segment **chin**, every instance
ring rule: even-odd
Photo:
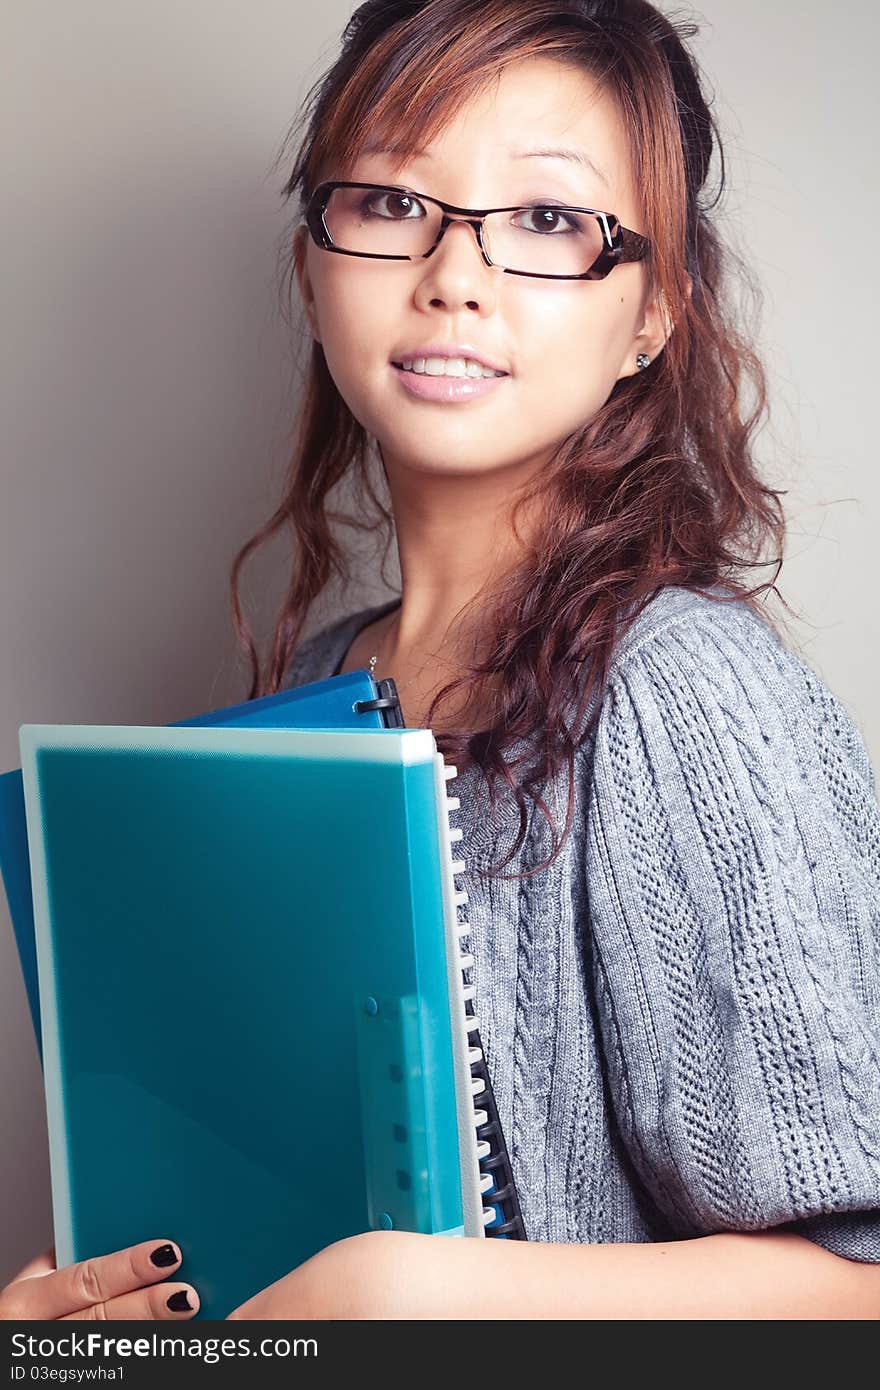
[[[427,457],[417,455],[407,456],[406,468],[425,474],[448,476],[485,476],[494,472],[501,472],[510,465],[503,460],[493,460],[485,451],[475,447],[472,440],[470,446],[458,456],[453,452],[448,451],[441,457],[434,455]]]

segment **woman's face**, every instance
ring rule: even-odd
[[[484,263],[472,228],[460,222],[449,227],[432,256],[410,262],[371,260],[325,252],[308,237],[298,250],[296,274],[312,331],[321,343],[331,375],[355,418],[379,441],[389,479],[403,469],[454,474],[507,470],[507,482],[540,467],[559,443],[595,415],[619,378],[635,373],[637,352],[655,355],[664,341],[662,318],[647,299],[645,265],[625,262],[600,281],[557,281],[512,275]],[[359,181],[394,182],[461,207],[504,207],[544,199],[611,212],[630,230],[644,232],[624,131],[614,104],[581,69],[541,57],[512,65],[421,155],[399,168],[388,153],[363,154],[346,176]],[[427,345],[468,346],[508,373],[492,391],[472,398],[441,402],[411,395],[393,363]],[[584,151],[598,170],[571,159],[521,156],[522,151],[550,147]]]

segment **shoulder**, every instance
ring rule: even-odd
[[[767,617],[720,585],[711,591],[725,598],[725,602],[674,586],[661,591],[639,614],[623,638],[613,659],[600,726],[621,728],[623,724],[649,742],[666,744],[680,752],[700,750],[703,760],[697,770],[705,775],[718,761],[741,762],[758,773],[773,757],[798,764],[803,772],[817,770],[833,783],[856,781],[873,794],[875,784],[874,771],[857,720],[820,674],[802,657],[786,645]]]
[[[699,878],[706,895],[731,897],[742,888],[741,877],[782,881],[808,896],[818,891],[832,914],[848,912],[838,893],[847,874],[858,897],[877,893],[880,870],[880,815],[873,767],[860,727],[841,699],[805,660],[787,648],[772,626],[743,602],[719,603],[700,595],[671,590],[658,596],[632,624],[614,660],[588,757],[588,812],[601,828],[605,850],[629,862],[645,856],[652,871],[663,875],[677,859],[702,868]]]
[[[690,638],[696,646],[713,637],[721,648],[744,642],[755,643],[755,654],[773,660],[787,652],[770,621],[736,592],[721,585],[714,585],[707,593],[694,591],[677,586],[668,586],[657,593],[637,615],[618,646],[613,665],[618,670],[641,653],[671,650]]]

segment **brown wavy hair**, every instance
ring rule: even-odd
[[[348,170],[365,141],[393,129],[403,163],[414,145],[430,142],[474,95],[513,61],[542,55],[577,64],[615,98],[627,132],[651,253],[645,264],[650,288],[661,295],[675,329],[649,368],[617,381],[603,407],[564,441],[514,509],[535,502],[552,523],[536,527],[523,559],[489,598],[479,592],[463,612],[479,605],[480,659],[435,693],[426,721],[429,728],[440,703],[461,691],[491,710],[491,728],[437,733],[437,746],[449,761],[479,764],[494,808],[498,781],[514,793],[520,831],[498,874],[522,846],[528,827],[528,797],[546,816],[553,834],[551,854],[533,873],[553,862],[572,826],[575,753],[594,728],[616,646],[644,606],[665,586],[731,591],[706,597],[763,609],[758,597],[774,587],[781,567],[785,522],[779,492],[760,481],[751,439],[768,408],[764,370],[727,301],[731,266],[757,299],[761,296],[742,257],[724,244],[709,215],[724,191],[724,158],[717,126],[702,91],[698,66],[685,44],[699,26],[664,15],[643,0],[370,0],[355,11],[344,31],[340,56],[308,95],[292,133],[305,126],[283,195],[304,205],[326,169]],[[232,620],[253,669],[248,699],[282,689],[312,603],[332,578],[350,579],[349,559],[331,529],[331,521],[385,536],[382,575],[393,536],[394,518],[373,474],[377,450],[336,389],[320,344],[313,341],[297,432],[281,500],[273,515],[236,554],[231,574]],[[264,671],[236,592],[243,563],[257,547],[289,527],[295,553]],[[539,789],[565,765],[568,775],[567,813],[561,836]],[[355,515],[330,511],[330,495],[343,480],[354,485]],[[774,578],[749,589],[743,572],[775,563]],[[305,250],[301,225],[287,245],[289,273]],[[710,164],[717,149],[721,167],[715,198],[707,197]],[[527,752],[516,759],[504,756],[521,740]]]

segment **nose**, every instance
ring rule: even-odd
[[[450,309],[462,304],[475,311],[490,312],[495,304],[497,275],[486,263],[479,242],[478,223],[464,215],[449,215],[439,241],[422,264],[423,271],[416,296],[432,307],[443,305]]]

